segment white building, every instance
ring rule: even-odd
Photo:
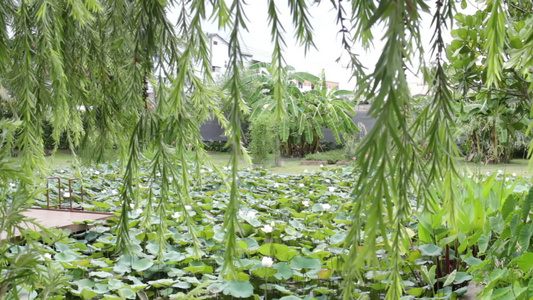
[[[216,34],[206,34],[209,40],[210,46],[210,55],[211,69],[213,77],[215,78],[225,74],[228,66],[229,60],[229,50],[228,52],[229,43],[219,35],[215,33]],[[249,64],[252,60],[253,55],[248,53],[243,53],[244,64]]]

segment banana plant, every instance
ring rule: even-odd
[[[293,67],[285,67],[283,71],[284,85],[283,92],[283,110],[287,112],[287,116],[279,121],[279,136],[281,143],[281,150],[285,156],[299,156],[320,151],[320,143],[324,136],[323,129],[327,128],[332,131],[338,143],[342,143],[341,134],[353,134],[360,132],[351,117],[356,114],[350,99],[353,93],[335,88],[327,89],[324,71],[320,77],[304,72],[294,72]],[[274,114],[278,109],[278,102],[274,100],[273,78],[270,65],[265,63],[259,63],[251,66],[259,72],[251,76],[261,83],[249,100],[254,110],[251,117],[251,122],[261,114]],[[302,91],[296,84],[305,81],[310,82],[315,88],[309,91]]]

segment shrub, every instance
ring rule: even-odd
[[[276,150],[277,127],[269,116],[265,115],[261,115],[254,120],[251,125],[251,141],[248,147],[255,163],[259,164],[263,164],[267,161],[270,154],[275,152]]]
[[[334,164],[338,162],[338,161],[342,161],[345,160],[345,156],[344,151],[343,149],[336,149],[338,150],[334,150],[305,155],[305,159],[308,160],[322,161],[326,161],[330,164]]]

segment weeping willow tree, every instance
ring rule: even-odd
[[[10,180],[31,179],[23,181],[23,188],[31,192],[39,186],[38,177],[47,173],[43,149],[43,122],[51,122],[55,141],[65,134],[72,150],[82,149],[81,154],[92,160],[100,161],[117,151],[124,167],[119,242],[122,251],[128,251],[128,211],[139,203],[138,171],[143,153],[148,149],[152,153],[150,191],[159,185],[162,191],[158,197],[149,196],[144,225],[150,224],[151,208],[164,220],[170,201],[177,201],[191,233],[195,235],[193,223],[184,207],[190,202],[189,187],[193,184],[188,165],[200,166],[206,159],[199,130],[201,123],[214,115],[224,124],[232,152],[232,172],[228,180],[231,196],[225,218],[226,246],[224,269],[228,279],[236,278],[233,261],[241,255],[236,244],[240,198],[237,172],[239,159],[247,156],[242,141],[240,121],[249,110],[243,97],[243,58],[241,33],[247,30],[246,3],[242,0],[191,0],[187,1],[131,0],[5,0],[0,2],[0,87],[2,107],[11,107],[14,116],[0,121],[0,132],[16,132],[16,138],[6,139],[1,146],[17,148],[22,159],[21,170],[16,172],[10,164],[9,151],[1,151],[0,168],[8,175],[0,177],[0,189],[7,189]],[[345,262],[345,298],[349,299],[363,266],[376,263],[377,236],[383,238],[390,262],[387,299],[399,299],[403,289],[399,262],[407,250],[408,238],[405,225],[412,215],[411,200],[415,197],[425,210],[446,209],[448,222],[453,226],[456,212],[452,192],[454,142],[451,137],[452,116],[451,97],[443,58],[445,29],[451,26],[455,9],[453,0],[440,0],[432,7],[424,0],[332,1],[342,39],[341,45],[350,57],[354,75],[358,79],[361,96],[374,95],[369,113],[378,120],[359,147],[358,156],[369,158],[359,161],[361,173],[352,193],[354,224],[345,244],[351,253]],[[406,75],[409,69],[421,67],[412,62],[422,59],[421,23],[424,13],[433,16],[431,51],[437,68],[432,82],[432,102],[410,122],[413,111]],[[531,9],[529,1],[486,0],[490,16],[486,19],[487,45],[487,85],[499,85],[504,58],[502,52],[505,42],[506,7],[510,6]],[[286,118],[283,81],[285,30],[280,17],[280,1],[268,0],[267,14],[273,47],[272,68],[274,109],[277,120],[283,122]],[[210,18],[230,33],[229,46],[228,79],[223,92],[215,92],[210,87],[211,82],[208,43],[201,25]],[[307,50],[314,46],[312,22],[307,0],[287,0],[296,40]],[[374,38],[372,28],[382,25],[385,44],[375,68],[367,75],[351,46],[361,43],[368,50]],[[511,61],[525,79],[531,81],[533,34],[524,43],[524,49],[514,54]],[[157,228],[161,252],[165,246],[165,224],[161,221]],[[167,16],[171,10],[178,15],[177,23],[170,22]],[[428,190],[441,189],[440,198],[432,197]],[[152,86],[156,96],[152,99],[147,92]],[[170,198],[171,191],[178,191],[178,199]]]

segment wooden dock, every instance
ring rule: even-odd
[[[85,230],[91,227],[93,225],[87,224],[74,224],[86,221],[104,220],[114,216],[113,214],[78,211],[58,210],[52,210],[31,208],[23,213],[27,218],[33,219],[42,226],[48,228],[52,228],[69,229],[74,232]],[[30,223],[26,223],[25,226],[34,230],[39,231],[38,227]],[[0,235],[0,240],[4,239],[7,233],[3,232]]]

